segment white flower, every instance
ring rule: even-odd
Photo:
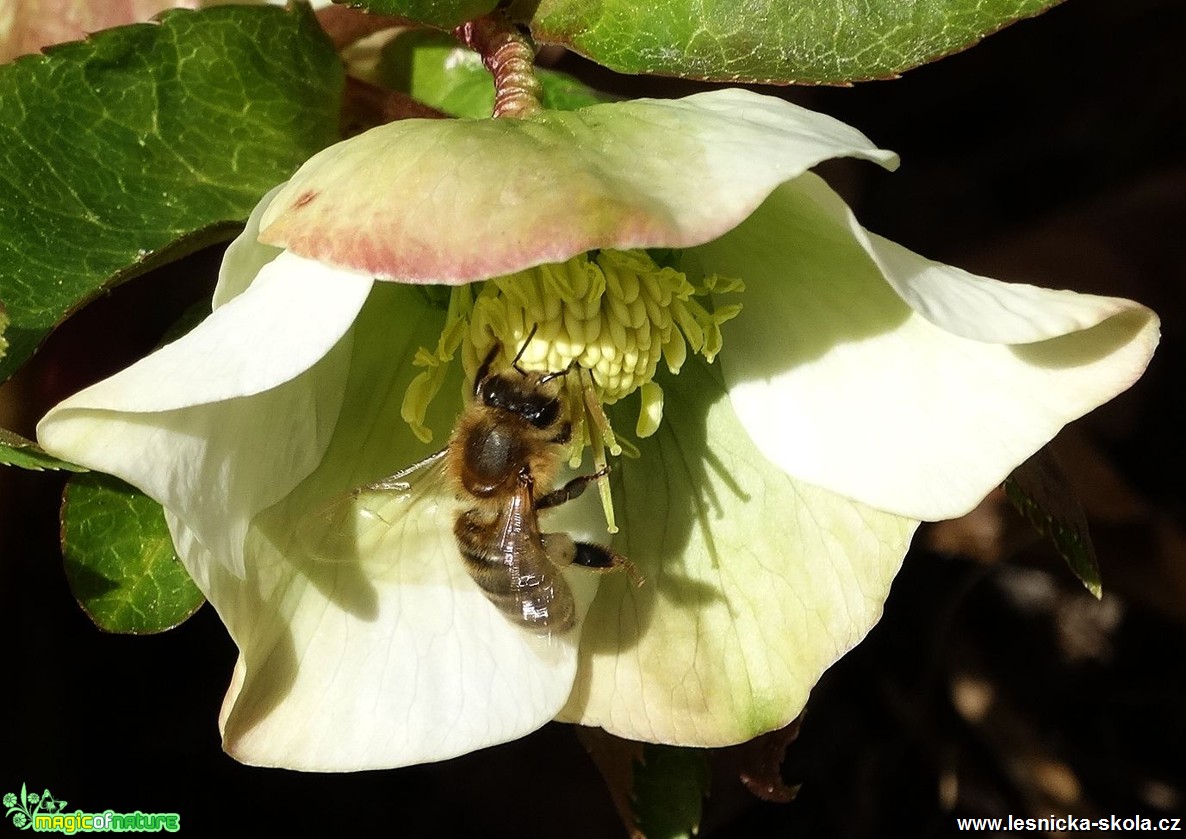
[[[1126,389],[1143,371],[1157,341],[1157,317],[1133,302],[1000,283],[929,261],[861,229],[841,200],[807,168],[828,157],[850,155],[893,166],[894,158],[845,125],[785,103],[734,89],[669,101],[618,103],[523,120],[402,122],[380,128],[317,155],[275,198],[268,196],[224,262],[213,315],[190,335],[54,408],[39,427],[39,439],[52,454],[118,475],[162,502],[184,563],[227,625],[242,652],[221,718],[227,750],[244,762],[308,769],[362,769],[437,760],[523,735],[553,718],[600,726],[623,737],[692,745],[734,744],[785,724],[799,713],[820,673],[860,640],[876,620],[918,520],[960,516],[1068,422]],[[300,544],[301,522],[329,497],[413,462],[428,452],[400,416],[417,349],[437,345],[446,312],[417,282],[466,283],[609,248],[674,248],[681,271],[742,279],[741,313],[722,326],[723,348],[714,366],[691,356],[677,377],[660,372],[664,417],[653,435],[638,441],[639,457],[614,461],[615,547],[635,562],[647,583],[570,572],[585,619],[571,633],[541,639],[518,630],[488,603],[460,566],[447,497],[417,495],[412,512],[357,534],[359,563],[318,563]],[[544,527],[597,539],[597,499],[583,498],[544,516]],[[461,375],[456,368],[423,420],[443,440],[460,406]]]

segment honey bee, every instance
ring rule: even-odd
[[[608,473],[608,466],[554,487],[565,448],[573,433],[560,396],[560,381],[567,371],[544,373],[520,370],[517,355],[507,370],[495,374],[491,369],[502,347],[494,345],[475,375],[470,401],[458,421],[445,448],[414,465],[381,480],[352,491],[343,501],[353,501],[363,493],[410,494],[425,474],[446,482],[459,504],[452,530],[464,568],[492,604],[514,623],[536,634],[564,633],[576,624],[576,600],[559,570],[573,564],[598,572],[624,568],[635,576],[631,563],[607,546],[574,540],[567,532],[542,532],[538,514],[580,496],[591,483]]]

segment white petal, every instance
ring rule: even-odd
[[[662,383],[667,397],[664,420],[654,436],[638,441],[641,458],[623,461],[615,473],[622,531],[614,545],[637,565],[646,582],[637,588],[623,575],[612,575],[602,583],[585,625],[577,684],[562,719],[598,726],[626,738],[694,746],[718,746],[738,743],[787,724],[799,714],[821,673],[864,637],[877,620],[917,522],[880,512],[790,477],[764,459],[739,424],[717,377],[692,357],[674,381]]]
[[[283,253],[283,249],[263,244],[258,241],[260,222],[265,210],[285,184],[280,184],[265,194],[252,211],[243,231],[228,245],[219,269],[218,280],[213,296],[212,308],[217,309],[244,291],[260,273],[264,266]]]
[[[844,201],[817,176],[803,177],[796,185],[861,245],[881,270],[883,276],[909,306],[932,323],[950,333],[979,341],[1001,344],[1031,343],[1088,329],[1113,316],[1135,309],[1132,301],[1043,288],[1019,283],[1004,283],[930,260],[861,227]]]
[[[299,547],[287,541],[288,555],[279,553],[270,538],[285,537],[265,516],[253,532],[244,581],[231,576],[196,544],[188,544],[186,564],[209,572],[201,585],[241,649],[241,659],[223,710],[224,743],[228,753],[245,763],[318,771],[344,771],[398,766],[440,760],[523,736],[552,719],[569,695],[575,670],[578,632],[538,637],[516,627],[489,603],[463,569],[452,533],[452,515],[430,511],[385,532],[370,561],[359,565],[319,563],[301,558]]]
[[[743,226],[692,254],[709,270],[742,277],[748,285],[742,314],[726,325],[722,364],[736,412],[760,449],[790,474],[878,508],[914,518],[936,520],[964,514],[1065,424],[1127,389],[1143,373],[1158,339],[1158,322],[1153,312],[1129,301],[1006,285],[928,261],[882,239],[855,240],[850,217],[814,176],[807,175],[777,191]],[[886,281],[866,247],[894,272],[895,283],[927,316],[915,312]],[[970,339],[936,326],[937,322],[985,339],[996,335],[998,343]],[[1017,337],[1047,339],[1017,346],[1006,342]]]
[[[204,544],[236,574],[243,573],[242,544],[250,518],[282,497],[317,465],[329,439],[345,383],[351,347],[342,340],[368,293],[372,281],[354,274],[321,268],[287,254],[268,264],[252,287],[213,314],[190,333],[120,373],[73,396],[51,410],[38,426],[38,439],[48,451],[82,465],[117,475],[145,492],[188,523]]]
[[[56,407],[52,413],[76,409],[143,413],[169,411],[262,393],[301,374],[327,353],[350,328],[374,281],[361,274],[335,269],[286,253],[265,265],[248,291],[210,315],[199,327],[125,370],[73,396]]]
[[[481,593],[463,569],[452,531],[456,508],[427,472],[417,473],[414,492],[372,502],[372,494],[341,496],[342,491],[418,460],[425,453],[398,415],[404,390],[417,371],[410,362],[417,347],[434,343],[443,319],[414,289],[390,284],[376,289],[356,324],[352,367],[337,427],[318,469],[281,503],[257,517],[249,534],[245,579],[232,577],[176,520],[172,526],[184,563],[220,614],[242,653],[223,711],[224,746],[234,757],[247,763],[313,770],[348,770],[387,767],[439,760],[521,736],[551,720],[571,692],[579,630],[546,638],[530,635],[508,621]],[[461,383],[454,374],[433,407],[429,422],[438,428],[451,424]],[[580,614],[595,593],[585,580],[574,580]],[[572,503],[557,511],[584,518],[597,505],[591,492],[584,511]],[[568,529],[575,524],[548,517],[547,529]]]

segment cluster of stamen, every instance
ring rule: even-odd
[[[718,304],[717,295],[743,290],[740,280],[712,275],[694,283],[679,270],[658,265],[646,252],[605,250],[579,255],[563,263],[547,264],[452,290],[446,322],[436,349],[419,349],[413,364],[425,368],[407,388],[402,414],[418,437],[426,441],[432,437],[424,422],[428,405],[439,391],[450,363],[459,351],[468,382],[496,343],[502,347],[505,367],[513,361],[521,371],[566,372],[561,393],[574,426],[569,460],[576,467],[586,446],[591,447],[596,467],[605,466],[605,451],[617,455],[623,450],[602,408],[639,391],[641,404],[635,434],[646,438],[658,428],[662,417],[663,391],[654,378],[661,359],[672,373],[678,373],[691,349],[711,362],[722,347],[721,325],[740,311],[740,303]]]

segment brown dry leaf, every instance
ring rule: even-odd
[[[796,796],[800,787],[787,785],[782,778],[781,769],[788,748],[798,738],[803,714],[783,728],[764,734],[749,741],[723,750],[720,754],[721,759],[730,765],[750,793],[765,801],[780,803],[791,802]]]
[[[635,816],[633,801],[633,766],[643,760],[643,744],[614,736],[598,728],[574,726],[577,737],[590,756],[605,780],[616,809],[631,839],[645,839]]]

